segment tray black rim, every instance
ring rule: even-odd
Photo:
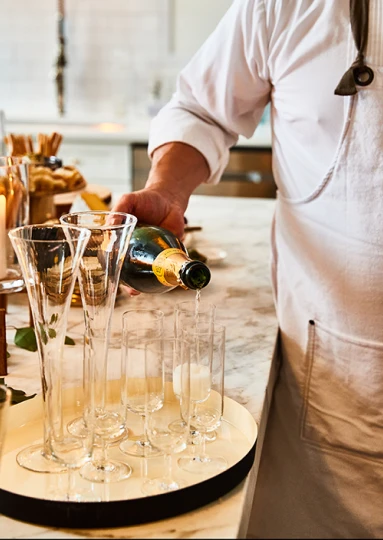
[[[68,529],[96,529],[134,526],[166,519],[190,512],[215,501],[230,492],[245,479],[252,467],[255,456],[256,440],[250,450],[235,464],[217,475],[195,484],[170,493],[140,498],[105,502],[69,502],[35,498],[0,489],[0,513],[8,517],[33,524]]]

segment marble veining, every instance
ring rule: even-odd
[[[202,293],[202,301],[214,302],[217,320],[226,326],[225,394],[245,406],[259,423],[277,327],[270,282],[270,227],[275,201],[265,199],[193,196],[186,213],[190,225],[202,225],[202,231],[193,233],[193,243],[202,252],[209,247],[221,248],[227,252],[226,260],[211,268],[212,274],[211,282]],[[56,530],[23,523],[0,516],[0,537],[23,538],[76,538],[80,537],[119,538],[237,538],[241,531],[243,512],[249,497],[248,490],[249,478],[232,492],[215,503],[187,514],[161,522],[122,529],[74,531],[70,530]],[[7,339],[9,352],[7,384],[30,393],[41,393],[37,353],[22,350],[13,344],[15,328],[29,325],[29,313],[24,292],[9,297],[7,319]],[[167,330],[171,333],[173,321],[172,316],[175,303],[184,300],[194,300],[195,292],[178,289],[161,295],[141,295],[137,297],[128,297],[124,291],[119,297],[113,315],[110,347],[111,357],[119,358],[121,319],[122,312],[129,308],[150,307],[162,309],[165,313]],[[76,346],[65,346],[64,355],[70,357],[82,354],[83,314],[81,307],[71,307],[67,334],[75,340]]]

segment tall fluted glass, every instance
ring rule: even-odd
[[[200,439],[201,444],[195,447],[191,454],[180,457],[178,464],[181,469],[194,473],[215,473],[224,470],[227,466],[227,461],[223,456],[211,455],[206,452],[206,441],[204,434],[214,431],[220,427],[223,415],[224,393],[225,326],[218,324],[208,324],[200,323],[182,329],[182,338],[187,341],[190,349],[190,380],[191,388],[190,392],[191,406],[190,427],[202,435]]]
[[[17,463],[27,469],[38,472],[60,472],[66,468],[53,460],[49,442],[50,434],[49,412],[54,405],[53,401],[59,399],[61,384],[58,367],[61,363],[69,310],[75,281],[78,271],[79,263],[90,236],[88,231],[76,227],[58,226],[31,225],[13,229],[8,233],[18,259],[26,287],[32,314],[38,347],[43,403],[43,442],[23,449],[17,456]]]
[[[125,463],[108,459],[106,450],[107,446],[125,433],[126,409],[119,403],[113,402],[108,398],[107,385],[112,370],[108,371],[108,353],[110,334],[111,318],[114,306],[122,264],[126,254],[132,233],[137,221],[136,217],[125,213],[115,212],[80,212],[65,215],[60,218],[61,223],[77,226],[90,231],[90,238],[80,264],[79,282],[85,318],[84,373],[87,369],[86,364],[91,358],[94,366],[95,443],[98,449],[93,460],[85,465],[81,472],[83,477],[94,482],[109,482],[123,480],[131,474],[131,468]],[[72,424],[71,429],[81,431],[85,422],[80,419],[77,424]],[[83,384],[87,384],[86,376]]]
[[[214,326],[216,306],[209,302],[203,302],[198,295],[194,301],[189,300],[176,303],[174,309],[174,335],[180,338],[184,329],[197,325],[209,325]],[[216,435],[215,431],[209,433],[201,434],[193,427],[190,432],[188,443],[193,451],[193,446],[199,443],[201,436],[205,437],[205,442],[212,442],[216,439]],[[172,425],[172,429],[183,429],[184,425],[184,421],[180,420]]]
[[[154,309],[129,309],[123,313],[122,342],[121,350],[122,354],[122,374],[123,384],[122,401],[129,412],[140,415],[143,421],[143,433],[137,436],[133,436],[123,440],[119,447],[122,452],[130,456],[147,458],[161,456],[161,451],[151,445],[147,437],[147,429],[145,401],[145,379],[146,375],[145,350],[145,344],[148,340],[162,337],[164,315],[162,311]],[[153,405],[155,407],[160,406],[158,399]]]
[[[68,423],[73,419],[83,414],[84,404],[84,389],[81,384],[82,376],[82,362],[77,359],[64,358],[61,363],[57,362],[55,369],[55,376],[61,383],[53,386],[56,392],[52,392],[52,398],[50,402],[48,422],[49,422],[49,441],[53,460],[67,468],[67,480],[66,485],[52,487],[48,493],[50,499],[77,502],[91,502],[101,500],[94,493],[91,484],[83,487],[78,484],[78,475],[77,470],[90,460],[93,452],[94,432],[91,415],[87,415],[87,429],[85,435],[81,437],[74,436],[67,429]],[[90,366],[90,375],[92,367]]]
[[[189,344],[186,340],[172,337],[163,337],[159,339],[145,341],[145,357],[146,381],[145,404],[147,420],[147,431],[148,439],[152,446],[162,451],[165,456],[165,469],[162,476],[144,480],[142,487],[143,494],[154,495],[170,492],[185,487],[182,479],[177,478],[177,474],[174,470],[173,456],[186,449],[191,417],[191,384],[190,361],[190,349]],[[184,428],[177,431],[171,429],[171,424],[180,418],[184,419]],[[161,406],[154,406],[157,402]]]

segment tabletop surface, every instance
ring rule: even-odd
[[[194,232],[192,242],[202,253],[208,254],[218,249],[221,259],[211,267],[212,277],[210,284],[202,292],[201,301],[212,302],[216,305],[216,319],[226,327],[225,394],[247,408],[259,423],[270,366],[277,326],[270,281],[270,226],[276,201],[266,199],[201,196],[193,196],[186,213],[190,226],[202,226],[202,231]],[[0,538],[74,538],[83,537],[106,538],[234,538],[243,536],[253,487],[250,474],[237,488],[214,503],[191,512],[166,520],[139,526],[97,530],[53,529],[16,521],[0,515]],[[13,343],[15,328],[29,326],[29,315],[25,292],[8,297],[7,338],[9,354],[7,384],[12,387],[23,390],[28,394],[41,391],[37,353],[32,353],[16,347]],[[121,315],[126,309],[145,307],[157,308],[164,311],[166,324],[171,328],[174,305],[181,300],[194,300],[196,293],[178,288],[165,294],[130,297],[123,292],[119,297],[113,314],[110,346],[118,349],[120,345]],[[66,346],[65,354],[82,354],[83,314],[81,307],[71,307],[66,334],[75,340],[75,346]]]

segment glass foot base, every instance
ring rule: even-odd
[[[186,425],[186,423],[182,420],[175,420],[169,424],[169,429],[177,433],[183,433],[185,429]]]
[[[77,437],[82,438],[86,437],[87,433],[87,429],[84,422],[82,417],[80,417],[75,419],[68,423],[67,428],[68,432],[72,435]]]
[[[87,435],[87,429],[83,420],[84,419],[80,417],[73,420],[67,425],[67,429],[69,433],[76,437],[83,438]],[[131,432],[128,428],[125,428],[108,437],[108,445],[113,446],[118,444],[122,441],[130,436]]]
[[[44,447],[41,443],[36,445],[30,446],[22,450],[17,454],[16,459],[17,463],[22,467],[33,472],[50,473],[59,473],[67,471],[65,467],[44,454]]]
[[[101,502],[101,497],[97,496],[92,492],[88,490],[79,489],[74,492],[57,491],[49,493],[49,497],[51,500],[67,502]]]
[[[163,455],[163,452],[157,449],[151,445],[149,441],[145,441],[144,439],[136,438],[128,438],[121,443],[119,447],[120,451],[125,454],[134,457],[146,457],[144,458],[158,457]]]
[[[132,469],[129,465],[122,462],[108,460],[104,463],[98,462],[87,462],[80,470],[80,476],[88,481],[98,483],[108,483],[117,482],[128,479],[132,473]]]
[[[96,436],[108,441],[108,445],[111,442],[116,441],[124,436],[126,432],[125,425],[125,419],[118,412],[106,411],[101,410],[96,413],[95,422],[95,434]]]
[[[142,486],[142,492],[146,495],[154,495],[171,492],[183,488],[186,484],[183,482],[172,479],[166,478],[156,478],[158,479],[145,480]]]
[[[191,430],[189,435],[187,443],[189,444],[187,445],[200,445],[201,443],[201,439],[199,431],[195,431]],[[204,438],[205,439],[205,443],[208,444],[214,442],[217,438],[217,434],[214,430],[213,432],[205,433],[206,434],[201,434]]]
[[[217,434],[216,431],[212,431],[205,434],[205,441],[207,444],[210,443],[214,442],[217,438]]]
[[[123,441],[124,441],[131,435],[131,431],[127,428],[124,429],[124,430],[113,435],[107,438],[108,446],[114,446],[118,445]]]
[[[186,424],[181,420],[176,420],[169,424],[169,428],[173,431],[178,433],[182,433],[184,431]],[[188,444],[200,444],[199,439],[199,435],[198,431],[192,430],[188,439]],[[206,432],[204,436],[206,443],[210,443],[215,441],[217,437],[216,431]]]
[[[183,470],[191,473],[200,474],[212,474],[220,472],[226,469],[228,465],[226,460],[224,457],[216,456],[212,457],[208,456],[185,456],[178,459],[178,466]]]

